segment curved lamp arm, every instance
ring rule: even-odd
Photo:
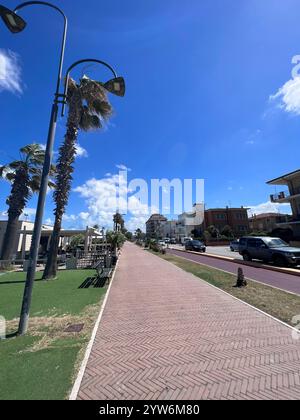
[[[77,66],[83,63],[87,63],[88,62],[100,64],[106,67],[113,73],[115,79],[116,78],[118,77],[116,71],[107,63],[103,61],[95,59],[84,59],[76,62],[69,67],[66,74],[64,94],[62,95],[64,99],[62,109],[62,116],[66,115],[65,114],[65,110],[66,100],[68,92],[68,85],[71,71]]]
[[[62,10],[58,7],[50,3],[41,1],[29,1],[21,4],[17,6],[14,10],[15,14],[16,13],[20,10],[28,6],[35,5],[41,5],[49,7],[56,10],[57,11],[61,14],[64,20],[64,26],[62,43],[61,50],[59,68],[57,83],[56,90],[56,95],[60,94],[59,93],[62,76],[63,65],[67,33],[68,25],[68,21],[66,16]]]

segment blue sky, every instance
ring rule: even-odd
[[[64,226],[74,227],[94,222],[107,225],[109,221],[100,209],[103,191],[118,172],[116,165],[124,165],[131,169],[128,178],[142,178],[149,181],[154,178],[205,179],[205,201],[207,207],[234,206],[252,206],[255,213],[272,209],[268,198],[275,190],[265,185],[266,181],[299,168],[300,100],[300,78],[292,80],[292,58],[300,52],[299,2],[295,0],[190,0],[186,4],[178,0],[135,0],[95,1],[56,0],[56,4],[63,8],[69,19],[69,33],[66,54],[65,67],[78,59],[92,57],[102,59],[113,65],[119,74],[126,78],[127,92],[125,99],[111,98],[116,113],[104,132],[79,134],[79,144],[87,152],[77,159],[72,193]],[[1,123],[0,164],[17,157],[20,146],[34,142],[45,144],[51,103],[57,69],[57,51],[60,40],[61,20],[52,10],[35,6],[21,12],[28,22],[27,31],[18,35],[11,35],[2,24],[0,28],[0,76],[2,56],[2,77],[0,81]],[[73,77],[86,73],[96,79],[106,80],[111,77],[106,70],[94,66],[74,72]],[[5,198],[9,192],[9,186],[2,181],[0,185],[0,213],[5,211]],[[138,209],[128,219],[131,228],[141,225],[145,218]],[[65,120],[59,120],[56,140],[56,151],[63,138]],[[48,195],[45,219],[52,219],[53,202]],[[9,60],[12,67],[8,69],[3,73],[4,60]],[[89,198],[94,192],[99,193],[97,202]],[[7,0],[5,4],[12,8],[16,5],[14,1]],[[29,209],[35,209],[35,199],[29,203]],[[281,211],[290,211],[287,206]]]

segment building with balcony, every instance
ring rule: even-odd
[[[177,238],[178,226],[178,221],[174,220],[170,220],[172,221],[163,222],[160,227],[159,230],[159,234],[160,238],[164,239],[167,238],[171,239],[172,238]]]
[[[182,243],[185,237],[191,237],[194,230],[198,229],[202,230],[202,228],[204,221],[204,213],[205,215],[204,206],[204,203],[195,204],[191,212],[186,212],[178,217],[177,232],[177,240]]]
[[[278,227],[278,224],[283,223],[289,222],[291,218],[292,217],[286,214],[274,213],[263,213],[265,214],[253,215],[249,220],[250,228],[251,232],[261,232],[270,233]]]
[[[278,227],[292,229],[295,239],[300,239],[300,169],[272,180],[267,182],[268,185],[277,186],[287,187],[287,189],[283,189],[281,192],[273,194],[270,198],[272,203],[281,204],[287,203],[291,206],[292,212],[292,217],[289,221],[282,222],[277,225]]]
[[[146,233],[148,238],[162,239],[167,238],[174,238],[179,242],[183,242],[184,238],[192,236],[192,231],[198,228],[202,227],[204,220],[204,203],[200,204],[195,204],[191,212],[186,212],[178,216],[178,221],[174,220],[170,221],[162,215],[156,214],[152,215],[146,223]]]
[[[161,239],[162,239],[163,236],[161,230],[163,224],[169,221],[168,220],[167,218],[159,214],[153,214],[150,218],[146,223],[146,234],[148,238]]]

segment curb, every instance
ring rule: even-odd
[[[94,327],[91,338],[88,345],[86,349],[85,355],[81,364],[77,377],[75,381],[71,392],[69,398],[70,401],[74,401],[78,399],[77,398],[86,368],[92,349],[102,318],[108,299],[117,271],[119,264],[120,259],[118,259],[111,281],[104,300],[101,306],[100,312]]]
[[[213,255],[214,254],[209,254],[205,253],[203,254],[192,251],[187,251],[179,249],[173,249],[174,251],[178,251],[178,252],[191,254],[210,258],[215,259],[223,260],[224,261],[231,262],[235,264],[243,265],[251,267],[265,269],[271,271],[278,272],[284,274],[294,275],[295,276],[300,277],[300,270],[296,271],[292,269],[275,267],[263,264],[261,264],[253,262],[248,262],[241,260],[237,260],[229,257]],[[170,250],[172,250],[171,247]]]
[[[213,267],[205,263],[194,261],[186,257],[181,256],[173,254],[169,254],[169,255],[174,256],[186,261],[203,266],[210,268],[235,276],[235,274],[229,271],[219,268]],[[251,277],[245,276],[247,280],[265,286],[272,288],[291,295],[300,297],[300,294],[283,289],[264,282],[252,279]]]

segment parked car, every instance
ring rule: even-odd
[[[182,243],[183,246],[185,246],[186,242],[191,241],[194,239],[190,237],[184,237]]]
[[[170,244],[175,245],[177,244],[177,242],[175,238],[171,238],[170,243]]]
[[[230,244],[230,250],[233,252],[239,252],[240,241],[238,240],[234,240],[236,241],[232,241]]]
[[[159,240],[158,243],[159,246],[163,246],[163,248],[166,244],[164,240]]]
[[[169,238],[165,238],[164,240],[165,244],[170,244],[170,239]]]
[[[188,240],[190,241],[186,241],[185,245],[185,249],[188,251],[202,252],[206,252],[206,247],[202,242],[195,240]]]
[[[285,242],[279,238],[265,237],[245,237],[240,239],[239,248],[239,252],[243,257],[244,261],[251,261],[254,259],[260,260],[264,262],[271,262],[277,265],[282,267],[291,266],[295,267],[300,264],[300,248],[291,247]]]

